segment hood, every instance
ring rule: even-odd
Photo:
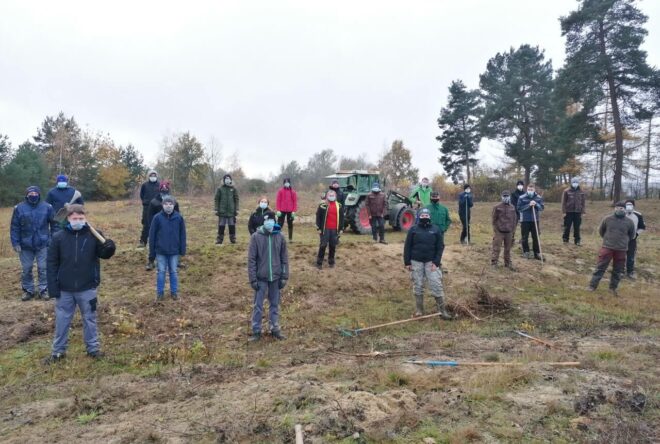
[[[274,226],[272,233],[267,232],[264,228],[263,226],[258,227],[257,229],[257,233],[258,233],[265,236],[280,235],[281,233],[281,227],[277,222]]]
[[[153,174],[155,174],[158,178],[158,174],[156,170],[154,169],[149,169],[147,174],[147,178],[148,177]]]

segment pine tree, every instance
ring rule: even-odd
[[[464,167],[466,169],[467,183],[471,181],[471,168],[478,162],[474,156],[478,150],[481,138],[480,119],[483,113],[478,90],[469,91],[461,80],[452,81],[449,90],[448,107],[442,108],[440,117],[437,124],[443,133],[435,139],[442,143],[439,149],[441,153],[440,161],[443,167],[454,183],[458,183],[458,177]]]
[[[635,5],[635,0],[580,0],[579,8],[560,20],[562,35],[566,37],[566,61],[563,69],[567,85],[574,100],[583,104],[585,113],[591,113],[604,95],[610,103],[615,139],[614,183],[612,197],[615,202],[621,198],[624,154],[624,126],[634,123],[634,111],[639,108],[638,100],[640,93],[650,91],[657,96],[660,89],[660,76],[657,70],[649,66],[646,61],[646,52],[640,48],[648,32],[643,28],[648,18]]]

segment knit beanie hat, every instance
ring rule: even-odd
[[[524,187],[524,181],[522,180],[518,180],[516,185],[523,185]]]
[[[56,183],[61,182],[68,182],[68,177],[66,175],[62,174],[59,174],[56,179]]]
[[[41,193],[40,188],[37,186],[28,186],[26,190],[26,195],[32,192],[35,192],[39,194],[40,195]]]

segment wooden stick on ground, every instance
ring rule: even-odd
[[[298,444],[304,444],[302,427],[300,424],[296,424],[294,429],[295,431],[295,443]]]
[[[451,367],[462,366],[487,367],[494,366],[515,366],[528,365],[536,363],[541,364],[559,367],[575,367],[580,366],[580,361],[552,362],[534,361],[529,363],[511,362],[467,362],[447,361],[425,360],[409,360],[404,362],[405,363],[421,365],[428,365],[432,367],[441,366],[447,366]]]
[[[443,313],[437,312],[439,313],[435,313],[427,315],[401,320],[391,322],[372,326],[368,327],[351,330],[342,330],[342,334],[352,335],[356,335],[363,332],[381,328],[389,326],[427,319],[440,316]]]
[[[527,338],[544,345],[550,348],[554,348],[554,344],[551,343],[519,331],[515,330],[517,331],[514,332],[521,336]]]

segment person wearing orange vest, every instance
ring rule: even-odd
[[[331,269],[335,266],[335,257],[336,247],[339,242],[339,238],[342,233],[342,229],[344,222],[343,210],[341,212],[341,204],[337,201],[337,195],[335,191],[329,190],[326,194],[325,199],[318,207],[316,215],[316,219],[317,231],[320,237],[320,243],[317,258],[317,269],[322,269],[326,249],[329,245],[328,264]]]

